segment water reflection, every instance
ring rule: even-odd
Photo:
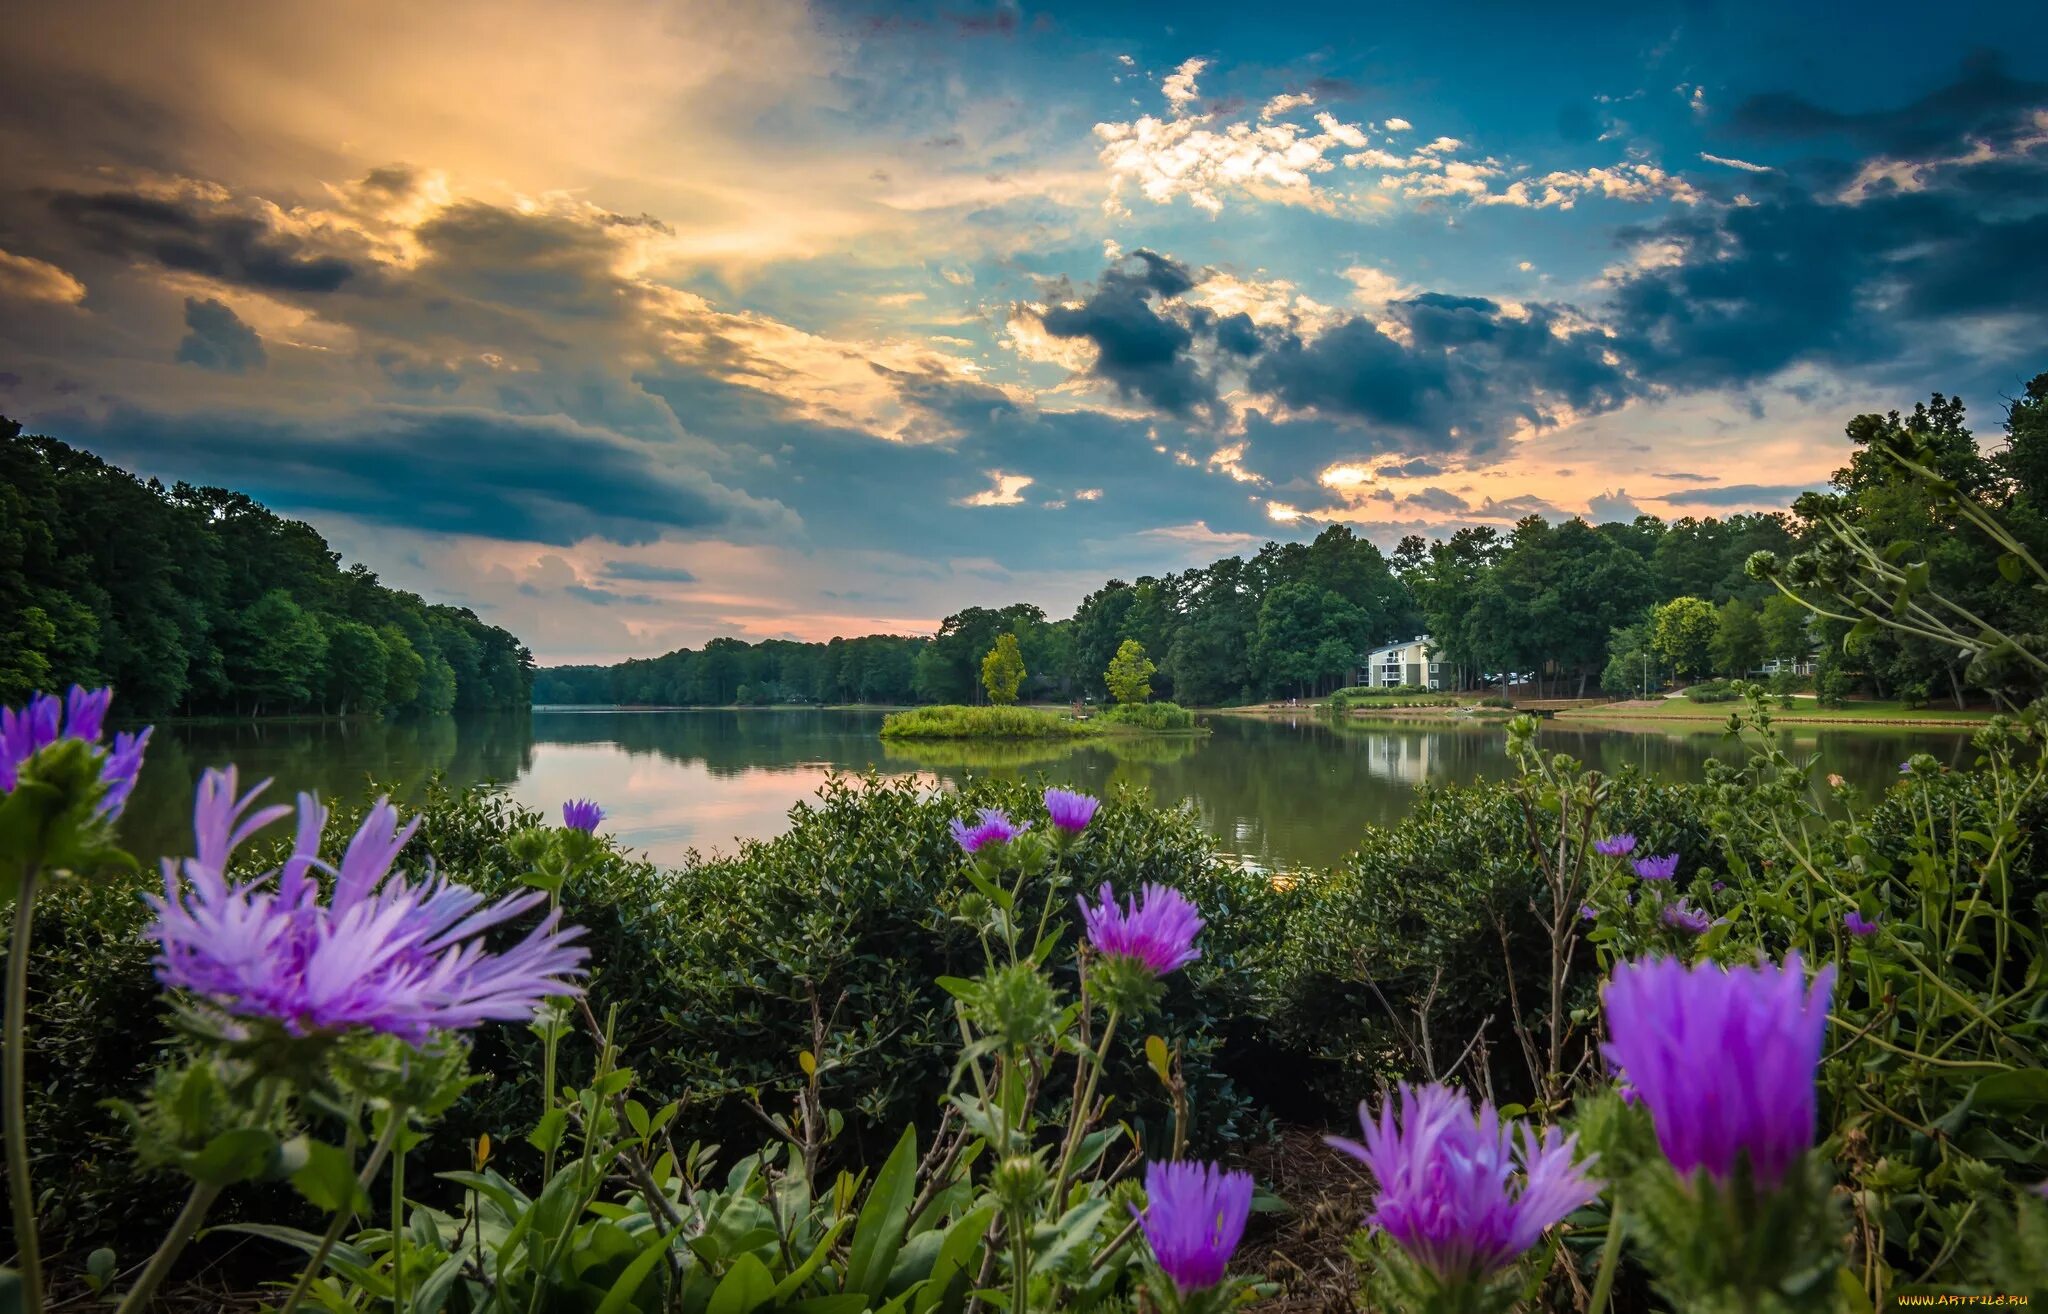
[[[249,779],[275,775],[280,792],[313,788],[328,796],[359,792],[370,779],[407,788],[435,770],[458,782],[502,781],[520,801],[551,810],[569,796],[599,797],[610,812],[609,829],[659,861],[675,862],[691,849],[730,851],[736,840],[777,834],[791,806],[814,792],[832,771],[875,771],[945,784],[976,773],[1045,778],[1094,792],[1122,783],[1146,790],[1156,802],[1191,805],[1225,851],[1262,868],[1329,864],[1352,848],[1366,825],[1399,818],[1421,784],[1503,777],[1510,769],[1499,724],[1480,722],[1353,722],[1340,727],[1312,718],[1209,717],[1210,735],[1023,744],[883,744],[877,713],[825,711],[636,711],[540,709],[531,714],[425,722],[162,726],[131,808],[130,840],[139,854],[152,855],[189,844],[186,815],[192,783],[203,765],[238,761]],[[1869,787],[1883,787],[1905,755],[1925,751],[1959,767],[1971,759],[1966,733],[1800,727],[1781,732],[1786,749]],[[1713,728],[1637,731],[1552,726],[1544,729],[1543,744],[1611,772],[1630,765],[1668,779],[1699,780],[1707,758],[1730,750]]]

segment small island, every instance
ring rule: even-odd
[[[1070,740],[1115,734],[1206,734],[1190,711],[1172,702],[1150,702],[1151,679],[1157,668],[1137,641],[1123,641],[1104,675],[1115,704],[1096,712],[1016,705],[1017,692],[1027,674],[1016,635],[1004,633],[982,661],[981,680],[991,702],[986,705],[939,705],[891,713],[883,719],[881,738],[893,740]]]

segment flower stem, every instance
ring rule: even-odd
[[[4,1032],[5,1055],[1,1120],[5,1122],[5,1153],[21,1284],[21,1309],[24,1314],[42,1314],[43,1288],[34,1193],[31,1181],[25,1106],[25,1009],[28,984],[28,964],[38,869],[34,862],[24,865],[18,890],[6,978]]]
[[[393,1314],[405,1314],[406,1304],[404,1261],[405,1221],[404,1182],[405,1149],[399,1146],[393,1155],[390,1212],[391,1217]]]
[[[352,1207],[345,1206],[336,1211],[325,1234],[294,1287],[279,1310],[279,1314],[292,1314],[304,1298],[354,1212]],[[358,1186],[367,1190],[397,1139],[407,1111],[401,1106],[393,1106],[389,1112],[386,1128],[373,1147],[358,1177]]]
[[[116,1314],[136,1314],[145,1309],[178,1256],[196,1233],[205,1215],[223,1188],[214,1184],[195,1182],[185,1204],[135,1284],[122,1299]]]
[[[1092,1103],[1100,1073],[1106,1061],[1106,1055],[1117,1027],[1120,1013],[1112,1007],[1108,1013],[1101,1042],[1097,1049],[1083,1089],[1080,1101],[1069,1113],[1070,1127],[1054,1184],[1052,1204],[1055,1211],[1064,1212],[1062,1200],[1073,1161],[1085,1136],[1087,1113]]]
[[[1610,1214],[1607,1236],[1603,1246],[1600,1265],[1588,1308],[1588,1314],[1606,1314],[1617,1271],[1624,1232],[1624,1216],[1621,1200],[1617,1194]]]

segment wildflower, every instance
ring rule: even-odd
[[[1249,1173],[1224,1170],[1212,1163],[1148,1162],[1145,1179],[1147,1209],[1136,1214],[1158,1264],[1183,1295],[1218,1285],[1224,1278],[1228,1263],[1240,1240],[1249,1215],[1254,1183]]]
[[[317,853],[327,813],[310,795],[300,795],[294,849],[279,870],[236,885],[225,879],[232,851],[257,830],[293,811],[280,805],[249,812],[268,781],[239,796],[233,767],[205,772],[194,805],[195,855],[180,862],[164,860],[165,894],[147,897],[157,916],[145,935],[157,944],[156,973],[165,985],[201,995],[231,1015],[275,1021],[294,1036],[368,1028],[420,1045],[435,1031],[470,1029],[485,1021],[527,1019],[546,997],[574,994],[586,950],[573,943],[582,929],[561,927],[552,911],[519,943],[499,953],[483,949],[481,933],[534,907],[546,897],[536,890],[487,904],[477,892],[432,876],[411,885],[390,870],[419,821],[399,827],[396,809],[382,798],[369,812],[335,867]],[[334,875],[333,895],[325,905],[308,874],[315,866]]]
[[[1710,886],[1711,892],[1718,893],[1726,890],[1726,883],[1721,881],[1713,881]]]
[[[1660,915],[1662,922],[1670,928],[1692,934],[1703,934],[1712,923],[1706,913],[1692,908],[1685,899],[1681,898],[1662,909]]]
[[[38,693],[22,709],[0,708],[0,794],[12,793],[18,784],[20,768],[37,752],[61,740],[77,740],[92,746],[100,761],[101,798],[95,809],[98,816],[110,821],[118,818],[134,786],[152,729],[118,733],[109,747],[100,744],[104,720],[113,696],[110,687],[90,692],[74,684],[64,698]]]
[[[593,833],[605,816],[603,809],[594,801],[585,799],[566,801],[563,806],[563,823],[567,828],[587,833]]]
[[[1579,910],[1580,917],[1586,921],[1596,921],[1598,917],[1598,911],[1591,903],[1582,903]]]
[[[1089,941],[1101,954],[1134,959],[1156,976],[1162,976],[1202,956],[1194,941],[1205,925],[1194,904],[1177,891],[1159,884],[1145,884],[1139,896],[1126,907],[1118,906],[1109,882],[1099,887],[1099,904],[1091,906],[1083,899],[1078,899]]]
[[[1679,862],[1679,855],[1675,853],[1654,857],[1647,857],[1633,860],[1632,866],[1637,876],[1643,880],[1656,881],[1663,881],[1672,879],[1676,873]]]
[[[951,824],[952,837],[967,854],[973,855],[988,844],[1007,844],[1029,829],[1029,823],[1014,823],[999,809],[987,808],[981,810],[976,822],[970,823],[963,819],[954,819]]]
[[[1638,1090],[1651,1113],[1660,1145],[1673,1167],[1686,1177],[1703,1168],[1717,1181],[1725,1183],[1745,1154],[1759,1183],[1775,1186],[1811,1145],[1816,1128],[1816,1079],[1834,974],[1833,965],[1823,968],[1808,985],[1796,951],[1780,966],[1764,962],[1730,970],[1708,962],[1689,967],[1670,957],[1625,963],[1617,968],[1603,995],[1611,1040],[1602,1049],[1617,1073]]]
[[[1059,830],[1072,834],[1079,834],[1089,825],[1099,805],[1099,800],[1089,795],[1049,786],[1044,792],[1043,799],[1052,825]]]
[[[1328,1143],[1362,1161],[1376,1178],[1377,1193],[1368,1223],[1393,1239],[1412,1258],[1446,1283],[1479,1279],[1503,1269],[1534,1244],[1550,1226],[1597,1197],[1601,1188],[1575,1159],[1576,1140],[1553,1128],[1540,1137],[1519,1119],[1501,1120],[1490,1103],[1481,1101],[1476,1114],[1464,1096],[1440,1084],[1416,1088],[1403,1084],[1373,1119],[1361,1104],[1364,1144],[1332,1137]]]
[[[1900,762],[1898,770],[1899,774],[1904,775],[1912,774],[1913,768],[1912,761],[1908,760]]]
[[[1876,935],[1879,929],[1879,921],[1875,918],[1866,919],[1858,910],[1853,910],[1846,914],[1843,920],[1844,929],[1851,935],[1858,938],[1868,938]]]
[[[1845,784],[1845,778],[1838,773],[1830,773],[1827,777],[1827,782],[1831,788],[1840,790]]]
[[[1625,856],[1634,851],[1638,841],[1633,834],[1623,833],[1596,841],[1594,848],[1596,852],[1604,856],[1615,857]]]

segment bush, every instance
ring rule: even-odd
[[[1402,697],[1440,692],[1421,685],[1403,684],[1392,686],[1349,686],[1336,691],[1335,696],[1340,695],[1353,699],[1364,699],[1388,697]]]
[[[1031,707],[939,705],[886,714],[880,733],[883,738],[920,739],[1056,739],[1081,737],[1103,733],[1099,724],[1076,720],[1062,712]]]
[[[1105,709],[1094,718],[1098,722],[1152,731],[1184,731],[1196,728],[1196,718],[1194,713],[1170,701],[1122,704]]]
[[[1477,700],[1477,705],[1481,707],[1499,709],[1512,709],[1515,705],[1512,699],[1503,695],[1486,695]]]
[[[1737,701],[1744,697],[1746,685],[1739,681],[1713,680],[1694,684],[1684,692],[1688,701],[1699,704],[1711,704]]]

